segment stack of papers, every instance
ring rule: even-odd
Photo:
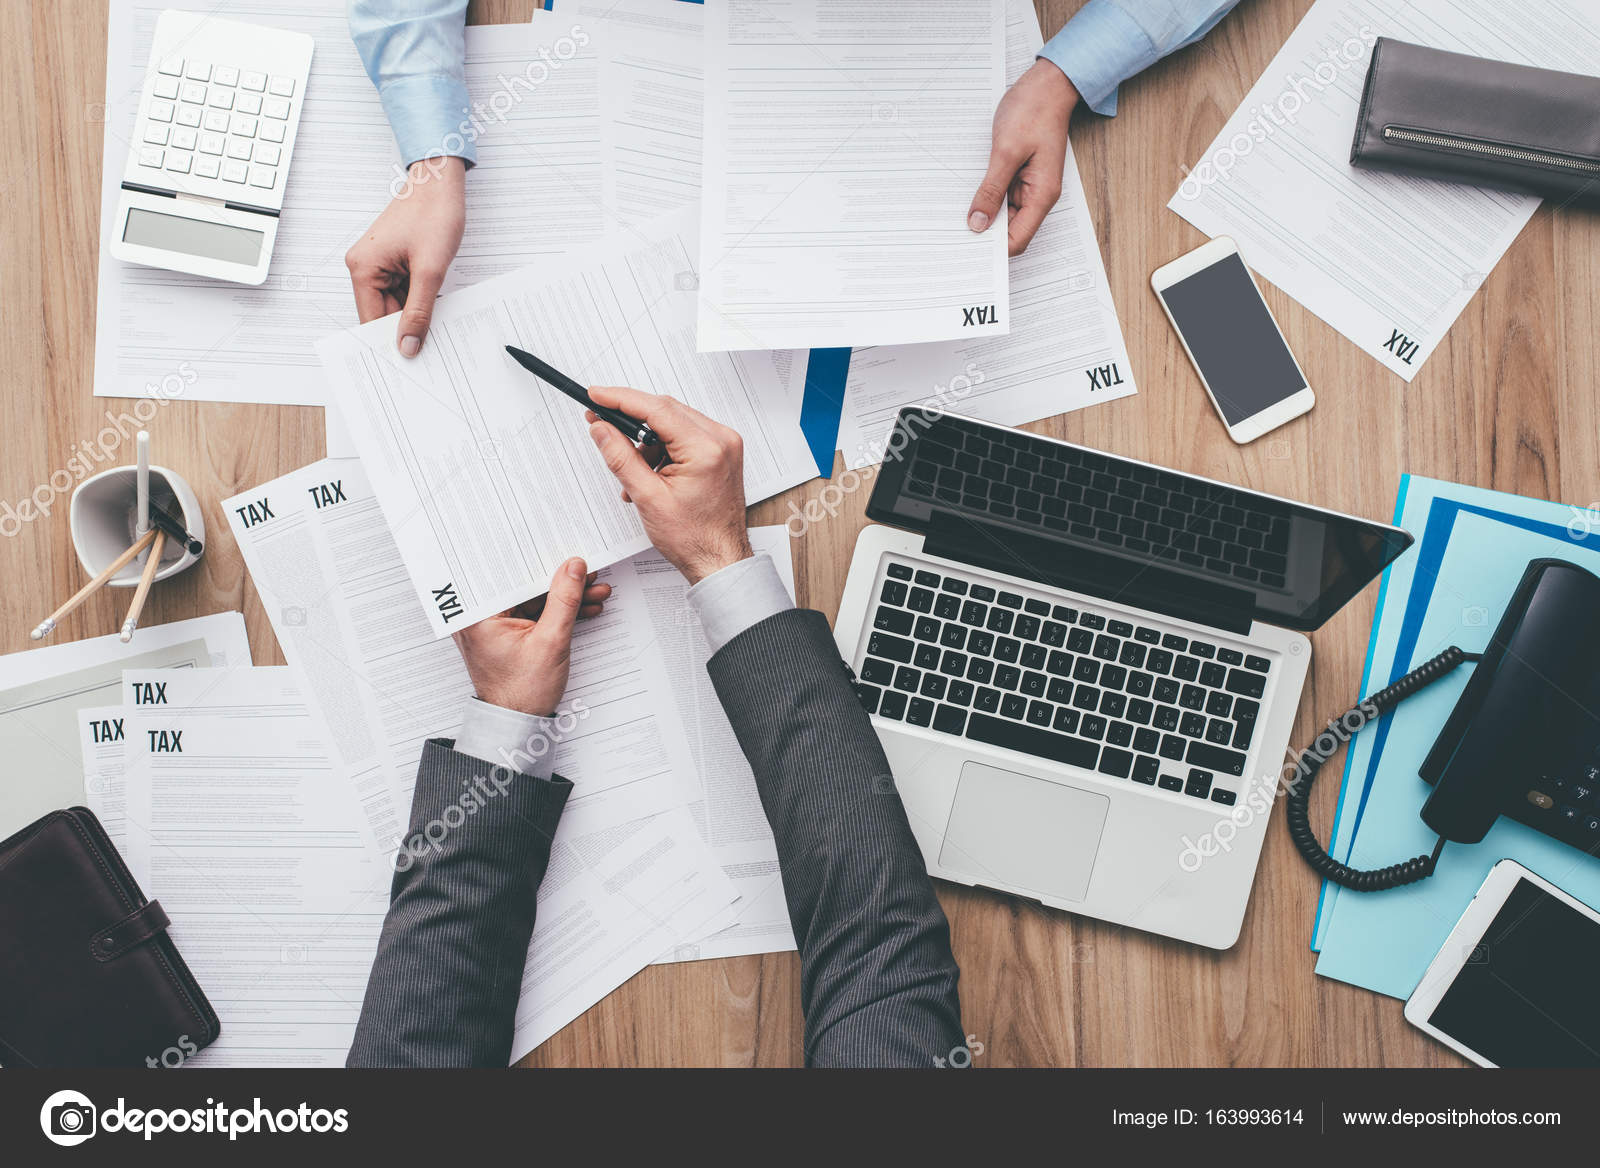
[[[220,1018],[221,1037],[191,1060],[198,1066],[341,1066],[349,1049],[385,912],[391,871],[368,845],[350,788],[337,771],[319,719],[288,668],[131,670],[124,673],[121,704],[79,711],[86,775],[93,777],[89,806],[99,815],[146,896],[160,900],[173,921],[170,934]]]
[[[1136,393],[1136,386],[1074,154],[1069,141],[1060,197],[1024,254],[1009,261],[1010,330],[1006,335],[915,345],[858,347],[851,355],[838,441],[847,468],[856,469],[881,461],[897,414],[902,408],[931,406],[998,424],[1015,426]],[[1032,0],[1006,0],[1006,84],[1011,85],[1031,65],[1044,42]],[[997,222],[990,233],[1003,234]]]
[[[773,840],[747,763],[708,681],[708,647],[688,603],[686,582],[658,553],[646,550],[603,571],[614,591],[602,617],[578,625],[564,707],[575,715],[554,746],[554,768],[576,784],[555,842],[562,855],[590,858],[671,839],[660,863],[686,865],[642,879],[702,882],[717,891],[719,913],[666,937],[627,921],[607,926],[621,953],[601,968],[588,964],[586,934],[545,933],[546,926],[577,902],[598,913],[590,888],[559,883],[554,860],[544,890],[513,1057],[520,1057],[651,961],[733,956],[794,949]],[[226,513],[285,655],[328,724],[331,748],[354,791],[360,820],[388,861],[402,844],[420,755],[427,738],[453,737],[473,688],[453,642],[436,639],[361,461],[327,459],[225,502]],[[793,581],[787,532],[774,527],[753,529],[751,541]],[[550,993],[556,970],[568,988]]]
[[[341,1066],[351,1042],[383,921],[401,839],[377,848],[341,759],[355,728],[330,729],[334,716],[294,668],[125,670],[121,703],[76,712],[88,798],[146,894],[161,901],[173,919],[172,936],[222,1020],[222,1038],[193,1061],[204,1066]],[[607,742],[587,724],[591,715],[582,698],[571,698],[565,712],[576,727],[557,752],[558,767],[578,787],[553,842],[519,1001],[512,1058],[520,1058],[652,961],[689,959],[793,947],[769,832],[763,841],[740,792],[706,791],[693,782],[684,742],[661,744],[677,727],[646,694],[633,693],[631,720]],[[700,753],[725,762],[731,740],[701,718],[695,724]],[[690,784],[666,809],[647,814],[679,780]],[[653,747],[658,756],[629,769],[624,757]],[[662,749],[685,755],[663,772]],[[702,841],[702,832],[716,835],[716,851]]]
[[[77,747],[77,711],[116,701],[123,669],[146,667],[189,668],[249,664],[251,659],[242,615],[231,612],[142,628],[134,641],[125,644],[115,634],[0,656],[0,751],[9,763],[0,781],[0,839],[10,835],[50,811],[85,803],[85,781]]]
[[[650,546],[633,505],[622,501],[614,478],[596,452],[582,408],[519,366],[506,351],[507,344],[531,351],[584,384],[670,387],[675,397],[743,435],[746,496],[752,503],[814,477],[815,463],[801,431],[790,354],[696,353],[694,346],[694,217],[686,208],[641,229],[639,239],[502,276],[440,301],[434,312],[428,345],[412,360],[396,352],[392,322],[381,320],[328,337],[318,346],[331,379],[342,387],[345,418],[435,635],[442,636],[544,592],[556,566],[573,554],[594,565],[607,565]]]
[[[1378,691],[1452,644],[1472,653],[1483,650],[1531,558],[1559,557],[1600,573],[1600,524],[1577,508],[1409,475],[1403,480],[1394,522],[1420,535],[1417,543],[1386,571],[1361,693]],[[1600,904],[1600,861],[1504,817],[1478,845],[1448,844],[1432,877],[1409,887],[1363,894],[1325,883],[1312,946],[1320,950],[1317,973],[1397,997],[1408,997],[1492,866],[1503,857],[1514,858],[1588,904]],[[1329,854],[1358,869],[1380,868],[1431,851],[1437,837],[1420,821],[1420,809],[1432,789],[1417,776],[1421,765],[1471,674],[1465,666],[1406,700],[1397,710],[1355,736],[1349,750]]]

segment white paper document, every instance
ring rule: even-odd
[[[344,416],[434,634],[441,637],[545,591],[552,572],[568,556],[581,554],[590,565],[609,565],[649,546],[641,524],[594,448],[582,408],[523,369],[504,350],[508,343],[534,353],[583,384],[628,385],[669,394],[740,432],[744,439],[746,497],[753,503],[816,475],[799,423],[799,400],[770,354],[696,354],[693,341],[693,212],[687,209],[653,223],[644,242],[598,247],[560,261],[502,276],[440,301],[423,353],[409,362],[395,351],[389,324],[377,322],[325,338],[318,347],[330,377],[345,386]]]
[[[79,744],[83,768],[84,805],[94,812],[108,836],[120,854],[126,855],[126,792],[123,780],[124,712],[120,703],[115,705],[83,707],[76,711],[79,728]]]
[[[387,857],[404,836],[417,766],[427,737],[453,737],[473,688],[453,642],[433,639],[359,463],[329,461],[309,466],[225,503],[244,558],[285,653],[326,715],[336,752],[349,771]],[[670,938],[671,951],[717,956],[792,947],[770,838],[746,764],[705,676],[706,649],[681,576],[652,550],[615,566],[604,576],[615,588],[604,617],[580,623],[575,636],[573,672],[553,743],[526,743],[528,753],[553,748],[556,770],[577,784],[563,818],[562,835],[600,833],[666,806],[688,806],[687,818],[674,818],[668,830],[681,833],[685,823],[707,843],[740,898],[728,934],[695,947],[689,935]],[[754,530],[759,548],[772,553],[786,579],[792,576],[784,528]],[[247,524],[250,504],[270,518]]]
[[[428,738],[453,738],[473,687],[454,641],[434,639],[360,461],[327,459],[224,502],[231,526],[286,657],[300,673],[330,726],[330,736],[386,857],[393,854],[406,826],[417,769]],[[527,744],[503,762],[514,770],[531,770],[532,760],[550,754],[560,774],[584,778],[569,800],[564,817],[588,832],[681,806],[696,793],[688,742],[674,714],[662,648],[633,579],[633,566],[624,561],[602,575],[615,589],[602,617],[578,623],[574,636],[572,671],[555,734]]]
[[[702,351],[901,344],[1005,334],[1010,328],[1004,223],[975,234],[965,224],[971,200],[988,167],[993,113],[1004,89],[1005,0],[879,0],[875,3],[818,5],[808,0],[710,0],[706,5],[704,162],[698,343]]]
[[[701,187],[704,86],[704,5],[694,3],[636,0],[622,5],[605,1],[580,6],[580,20],[597,21],[596,34],[601,47],[600,92],[605,123],[602,171],[603,204],[613,231],[634,228],[699,200]]]
[[[847,468],[856,469],[881,461],[897,413],[906,406],[932,406],[1011,427],[1135,393],[1136,386],[1076,161],[1069,141],[1059,201],[1045,219],[1025,254],[1009,260],[1012,329],[1007,336],[919,345],[859,347],[851,355],[838,441]],[[1012,84],[1034,61],[1043,41],[1032,0],[1007,0],[1007,83]]]
[[[0,755],[9,763],[0,779],[0,839],[51,811],[83,803],[86,796],[78,710],[117,702],[122,669],[135,666],[196,667],[250,662],[250,651],[242,616],[234,611],[141,628],[131,643],[124,643],[114,634],[0,656]]]
[[[662,647],[678,718],[687,732],[700,790],[689,809],[704,841],[740,894],[735,925],[709,936],[676,946],[663,961],[694,960],[793,950],[795,943],[779,871],[776,845],[756,787],[755,779],[707,674],[709,647],[687,597],[688,584],[674,567],[653,550],[632,561]],[[788,530],[782,525],[751,528],[750,535],[754,550],[771,556],[785,585],[793,596],[793,569]]]
[[[161,700],[123,707],[127,860],[145,894],[161,901],[173,921],[170,933],[223,1023],[218,1041],[188,1061],[197,1066],[342,1066],[350,1045],[387,904],[391,871],[368,846],[354,802],[290,668],[145,672],[128,680],[150,694],[158,684],[171,687]]]
[[[546,875],[540,887],[536,925],[524,971],[512,1049],[514,1063],[665,952],[687,939],[733,924],[731,908],[738,894],[699,838],[688,811],[681,809],[584,836],[570,830],[565,816],[555,838]]]
[[[1467,54],[1578,73],[1595,73],[1600,59],[1600,29],[1586,0],[1415,0],[1399,5],[1380,0],[1317,0],[1168,204],[1207,235],[1233,236],[1246,263],[1409,382],[1416,374],[1536,209],[1536,197],[1351,167],[1349,156],[1372,47],[1379,35]]]
[[[264,286],[252,287],[119,262],[106,249],[156,20],[163,8],[213,12],[210,0],[120,0],[110,6],[95,376],[95,394],[322,405],[324,391],[313,346],[317,337],[357,321],[344,255],[404,185],[404,173],[380,101],[350,38],[345,6],[321,0],[252,0],[231,4],[219,15],[310,34],[316,46],[270,271]],[[475,140],[479,160],[467,185],[467,227],[445,291],[532,263],[605,233],[601,202],[601,126],[596,49],[561,24],[541,23],[467,28],[467,83],[474,110],[460,131]]]

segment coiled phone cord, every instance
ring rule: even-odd
[[[1338,747],[1324,755],[1317,752],[1314,744],[1299,756],[1303,775],[1287,784],[1286,817],[1290,837],[1300,854],[1319,875],[1341,886],[1358,891],[1378,891],[1414,883],[1432,875],[1446,841],[1441,835],[1430,855],[1420,855],[1402,863],[1375,870],[1356,870],[1334,859],[1319,843],[1309,821],[1309,799],[1313,782],[1322,765],[1338,753]],[[1478,661],[1481,655],[1451,646],[1382,690],[1330,721],[1326,729],[1341,746],[1350,736],[1343,723],[1353,717],[1364,720],[1391,712],[1400,702],[1451,672],[1461,663]]]

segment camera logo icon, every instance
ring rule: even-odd
[[[77,1146],[97,1134],[97,1108],[85,1095],[73,1090],[62,1090],[54,1093],[46,1099],[41,1109],[40,1118],[41,1127],[46,1138],[60,1146]]]

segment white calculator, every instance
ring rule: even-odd
[[[314,47],[311,36],[196,13],[166,9],[158,20],[109,245],[112,256],[125,261],[252,285],[261,285],[267,275]]]

